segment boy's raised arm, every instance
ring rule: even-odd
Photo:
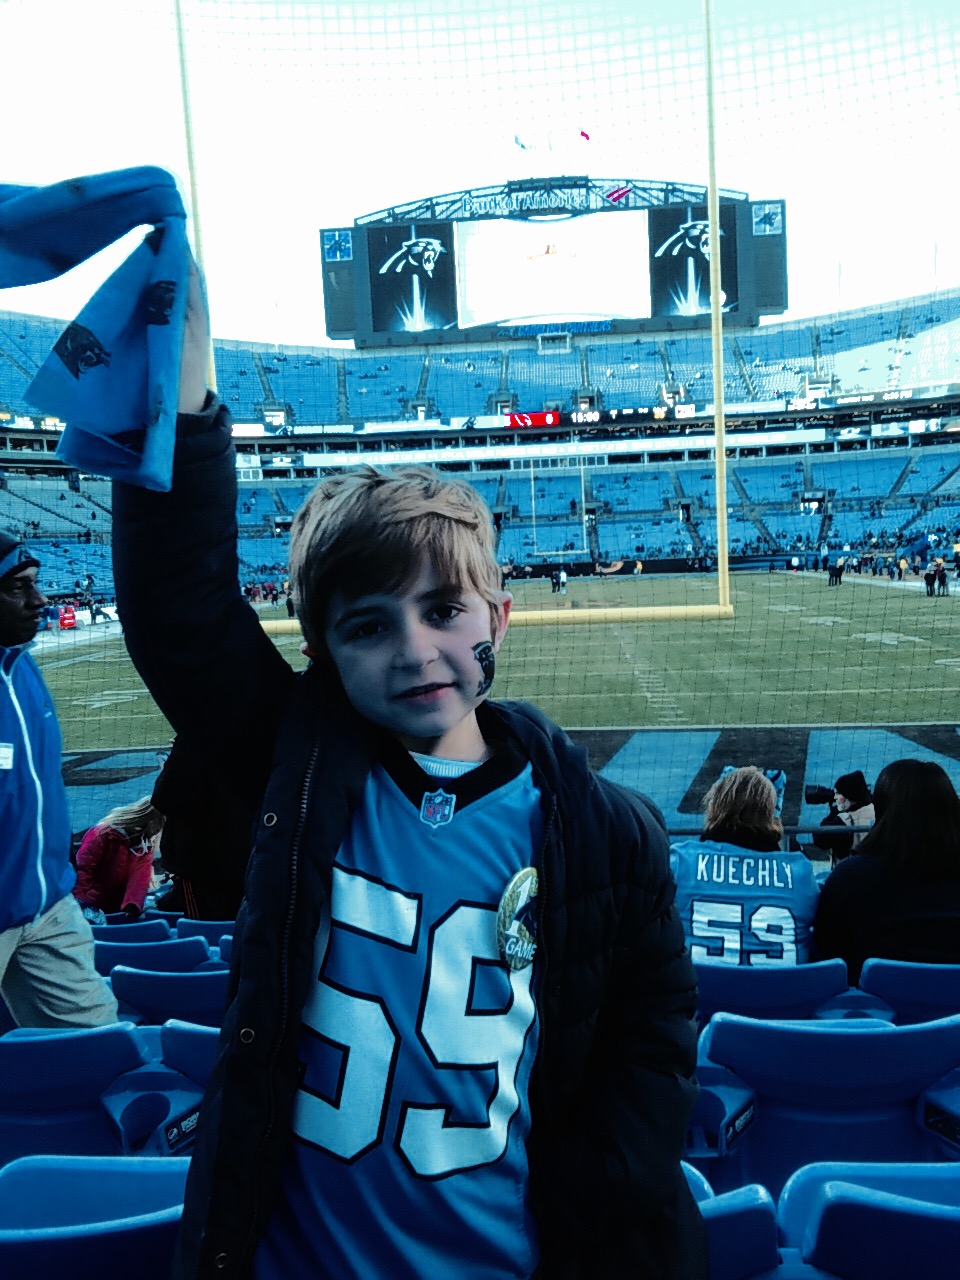
[[[237,547],[235,458],[230,414],[206,385],[210,327],[199,274],[193,267],[183,348],[173,485],[169,493],[158,493],[116,482],[113,487],[113,550],[118,609],[131,659],[174,729],[212,747],[231,745],[233,756],[240,757],[250,698],[270,716],[278,708],[293,673],[264,632],[240,590]]]

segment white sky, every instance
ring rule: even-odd
[[[324,344],[318,230],[410,199],[516,178],[568,174],[706,183],[707,167],[703,18],[699,0],[331,0],[181,0],[187,39],[204,255],[216,337]],[[960,189],[960,3],[945,0],[714,0],[718,182],[721,186],[787,202],[790,317],[808,316],[960,285],[960,240],[955,225]],[[6,114],[0,183],[35,185],[115,168],[155,163],[174,172],[187,196],[187,170],[172,0],[0,0]],[[58,282],[0,293],[0,309],[72,317],[130,246],[126,243]]]

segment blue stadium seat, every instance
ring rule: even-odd
[[[159,907],[150,907],[145,909],[141,918],[144,920],[152,920],[159,919],[164,920],[174,927],[177,921],[182,917],[184,913],[180,911],[166,911]]]
[[[901,1028],[875,1018],[771,1022],[718,1012],[701,1035],[698,1053],[698,1076],[702,1090],[689,1130],[685,1159],[701,1169],[718,1192],[756,1181],[777,1195],[790,1174],[803,1165],[823,1160],[960,1161],[960,1016]]]
[[[120,1003],[122,1016],[130,1016],[131,1020],[151,1024],[161,1024],[170,1019],[177,1019],[209,1026],[220,1026],[224,1014],[229,974],[226,966],[217,969],[188,972],[155,972],[119,965],[113,969],[110,977],[114,993]]]
[[[778,1245],[776,1206],[769,1192],[764,1187],[751,1185],[700,1202],[699,1206],[706,1230],[710,1280],[743,1280],[772,1272],[774,1276],[781,1260]]]
[[[183,917],[176,924],[176,933],[179,938],[199,936],[204,937],[211,946],[217,946],[221,937],[227,934],[232,935],[235,925],[235,920],[224,920],[216,921],[195,919]]]
[[[172,1019],[162,1025],[160,1030],[162,1059],[165,1065],[205,1087],[213,1068],[218,1051],[219,1033],[218,1028]]]
[[[118,942],[99,940],[95,941],[95,964],[98,972],[105,976],[109,975],[116,965],[121,964],[136,968],[169,972],[185,972],[193,970],[211,959],[211,949],[205,938],[198,936],[190,938],[170,938],[164,942],[140,941]]]
[[[891,1006],[896,1024],[904,1025],[942,1018],[960,1013],[960,965],[944,965],[917,963],[880,959],[867,959],[861,971],[859,986],[862,991],[882,1000]]]
[[[233,944],[233,936],[231,932],[220,937],[218,944],[218,948],[221,960],[229,964],[232,958]]]
[[[142,1280],[168,1280],[182,1204],[189,1159],[44,1155],[19,1159],[0,1170],[0,1272],[5,1280],[38,1280],[67,1275],[73,1280],[120,1280],[130,1276]]]
[[[771,967],[727,965],[705,962],[696,964],[698,988],[698,1018],[703,1027],[716,1012],[736,1013],[762,1019],[797,1019],[819,1017],[848,1017],[869,1013],[889,1017],[890,1012],[885,1005],[849,988],[846,966],[842,959],[833,959],[814,963]]]
[[[779,1197],[778,1216],[781,1243],[798,1250],[804,1261],[851,1280],[900,1280],[914,1276],[929,1280],[954,1280],[960,1269],[960,1164],[885,1164],[841,1162],[825,1162],[803,1167],[790,1178]]]
[[[0,1037],[0,1165],[21,1156],[45,1153],[118,1154],[116,1134],[101,1104],[101,1095],[117,1078],[146,1064],[151,1057],[147,1040],[133,1025],[123,1023],[93,1028],[62,1030],[45,1029],[42,1034],[18,1029]]]
[[[145,942],[149,941],[160,942],[175,936],[166,920],[152,919],[123,924],[119,923],[92,926],[94,939],[115,942],[138,941]]]
[[[703,1173],[686,1162],[682,1161],[681,1168],[695,1200],[699,1203],[714,1196],[713,1190],[709,1182]]]

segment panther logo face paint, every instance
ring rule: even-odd
[[[492,686],[495,672],[495,651],[491,641],[485,641],[473,646],[473,652],[481,668],[481,677],[476,696],[480,697],[488,693]]]

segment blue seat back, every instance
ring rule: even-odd
[[[847,970],[843,960],[834,959],[815,963],[797,965],[761,966],[726,965],[702,962],[696,965],[698,988],[698,1016],[702,1027],[716,1012],[736,1013],[766,1019],[810,1018],[824,1002],[848,990]]]
[[[44,1277],[70,1276],[72,1280],[103,1280],[128,1276],[143,1280],[168,1280],[180,1214],[189,1159],[40,1156],[17,1160],[0,1170],[0,1274],[7,1280],[40,1280]]]
[[[960,1269],[960,1210],[953,1187],[947,1203],[916,1198],[908,1178],[899,1190],[886,1189],[838,1178],[823,1180],[815,1194],[800,1253],[806,1262],[849,1280],[904,1280],[904,1276],[923,1276],[923,1280],[954,1280]]]
[[[171,1018],[212,1026],[220,1026],[224,1015],[229,976],[228,969],[202,970],[184,973],[148,971],[121,965],[114,968],[111,974],[112,989],[123,1009],[128,1008],[136,1013],[142,1022],[160,1025]]]
[[[706,1229],[710,1280],[745,1280],[749,1277],[775,1272],[779,1264],[776,1206],[769,1192],[763,1186],[749,1185],[703,1201],[699,1205]]]
[[[218,921],[194,919],[183,917],[176,922],[177,936],[182,938],[186,937],[199,936],[205,937],[211,946],[216,946],[222,936],[233,933],[236,921],[230,920],[222,920]]]
[[[960,1014],[960,965],[941,965],[868,958],[862,969],[859,983],[860,989],[883,1000],[893,1008],[895,1022],[904,1025]]]
[[[219,1034],[218,1028],[172,1019],[163,1024],[161,1031],[162,1060],[164,1064],[203,1086],[207,1083],[215,1062],[218,1050]]]
[[[97,940],[123,942],[136,940],[143,942],[151,941],[158,942],[166,940],[174,936],[166,920],[154,919],[121,924],[92,925],[93,936]]]
[[[840,1182],[879,1192],[891,1193],[960,1210],[960,1163],[923,1163],[824,1161],[804,1166],[791,1175],[781,1192],[778,1203],[778,1223],[782,1244],[800,1249],[809,1233],[825,1184]]]
[[[707,1114],[712,1092],[711,1074],[723,1067],[755,1095],[752,1108],[741,1112],[742,1124],[728,1150],[700,1165],[717,1192],[755,1181],[777,1195],[786,1180],[799,1166],[821,1160],[934,1161],[953,1158],[932,1126],[926,1127],[917,1113],[920,1095],[960,1064],[960,1017],[903,1028],[871,1019],[834,1022],[773,1022],[720,1013],[710,1022],[700,1041],[701,1076],[707,1087],[696,1114]]]
[[[0,1037],[0,1165],[21,1156],[43,1153],[116,1154],[120,1148],[101,1105],[100,1096],[118,1077],[149,1062],[147,1042],[135,1027],[123,1023],[86,1029],[44,1030],[41,1035],[17,1030]]]
[[[211,958],[210,948],[204,937],[172,938],[160,942],[146,941],[119,942],[96,940],[95,945],[95,962],[98,972],[105,976],[110,974],[114,967],[119,964],[142,969],[171,972],[175,971],[184,972],[190,971]]]

